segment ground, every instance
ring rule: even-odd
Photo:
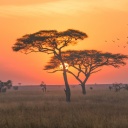
[[[81,91],[81,87],[78,85],[74,86],[71,86],[71,103],[67,103],[65,100],[64,86],[47,86],[47,92],[45,93],[42,91],[40,86],[20,86],[18,90],[13,90],[13,88],[9,90],[5,93],[0,93],[0,128],[128,128],[128,90],[121,90],[120,92],[116,92],[113,90],[110,91],[108,85],[89,85],[85,88],[87,88],[87,95],[83,95]],[[90,87],[94,87],[91,90]]]

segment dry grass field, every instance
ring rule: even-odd
[[[50,86],[47,87],[47,91],[45,94],[38,85],[36,88],[35,86],[31,87],[19,87],[19,90],[12,90],[14,89],[9,90],[5,93],[0,93],[0,128],[128,128],[128,90],[122,90],[119,92],[110,91],[107,86],[100,86],[95,85],[91,91],[89,85],[87,88],[87,95],[82,95],[80,87],[71,87],[71,103],[66,103],[65,98],[64,90],[64,86],[59,87],[57,86],[52,87]]]

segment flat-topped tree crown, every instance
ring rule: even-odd
[[[59,32],[55,30],[42,30],[38,32],[31,34],[27,34],[22,37],[16,40],[18,41],[13,45],[12,50],[18,52],[16,51],[21,51],[25,53],[26,54],[33,52],[41,52],[49,54],[53,54],[61,63],[62,67],[63,75],[65,86],[66,101],[69,102],[70,102],[70,96],[71,96],[70,92],[70,88],[68,83],[67,74],[66,72],[67,68],[66,69],[65,64],[63,58],[61,54],[62,54],[62,50],[65,46],[66,47],[71,44],[76,44],[78,40],[82,40],[87,37],[86,33],[76,30],[72,29],[68,29],[68,30],[60,32]]]
[[[69,64],[69,66],[76,67],[74,66],[79,66],[77,67],[82,69],[81,70],[85,67],[87,68],[87,67],[91,68],[91,72],[93,69],[93,67],[95,67],[94,69],[97,69],[98,67],[105,66],[105,65],[108,66],[112,66],[116,68],[118,68],[118,67],[126,65],[126,64],[125,60],[128,59],[128,56],[123,54],[114,54],[106,52],[103,52],[95,50],[79,50],[81,51],[73,50],[70,50],[62,52],[62,57],[64,61],[65,62]],[[49,70],[58,68],[60,64],[60,60],[57,60],[59,59],[55,56],[52,56],[51,59],[45,67],[45,70]]]
[[[15,51],[23,51],[24,53],[37,52],[43,52],[50,53],[48,52],[54,53],[55,50],[60,50],[64,47],[68,46],[70,44],[76,44],[77,42],[77,40],[82,40],[87,37],[86,33],[78,31],[79,30],[69,29],[68,30],[61,32],[59,32],[55,30],[42,30],[38,32],[31,34],[27,34],[18,39],[17,40],[17,41],[12,48],[14,52]]]
[[[85,94],[86,94],[86,92],[85,85],[87,81],[91,75],[92,74],[97,72],[100,71],[103,66],[113,66],[115,68],[119,68],[121,66],[127,65],[126,64],[125,60],[128,59],[128,55],[118,54],[107,53],[109,52],[104,53],[100,51],[94,50],[83,50],[79,51],[73,50],[68,51],[62,52],[61,56],[62,56],[64,63],[68,63],[69,67],[66,71],[66,72],[71,74],[72,75],[79,81],[82,88],[82,93]],[[63,71],[59,69],[60,61],[56,56],[52,56],[51,59],[45,67],[44,70],[52,70],[51,74],[52,73],[59,71]],[[73,67],[76,70],[71,70]],[[72,68],[70,68],[71,66]]]

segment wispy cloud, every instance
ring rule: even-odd
[[[35,16],[46,15],[50,14],[50,15],[54,13],[67,15],[71,15],[75,13],[75,14],[81,12],[95,12],[103,10],[111,10],[111,9],[115,10],[124,11],[128,11],[127,7],[128,3],[128,1],[126,0],[92,0],[73,0],[59,0],[61,1],[46,2],[41,4],[29,5],[24,5],[20,6],[12,5],[0,6],[0,16]]]
[[[12,5],[19,6],[32,5],[45,3],[54,2],[61,1],[59,0],[0,0],[0,6],[5,5]]]

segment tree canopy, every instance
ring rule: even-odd
[[[62,50],[65,46],[66,47],[71,44],[76,44],[77,42],[77,40],[82,40],[88,37],[86,33],[76,30],[72,29],[68,29],[68,30],[60,32],[59,32],[55,30],[42,30],[38,32],[31,34],[27,34],[22,37],[18,39],[17,39],[16,43],[12,46],[13,51],[21,51],[25,53],[26,54],[33,52],[41,52],[49,54],[54,54],[54,55],[62,64],[64,68],[63,68],[63,76],[65,84],[66,90],[65,88],[66,97],[66,101],[69,102],[70,100],[70,88],[68,82],[66,71],[66,70],[64,66],[64,62],[61,53],[62,55]]]
[[[27,34],[22,37],[18,39],[17,40],[13,47],[12,46],[13,51],[22,51],[27,54],[27,53],[34,52],[39,52],[54,53],[57,51],[55,50],[60,50],[64,47],[68,46],[70,44],[76,44],[77,42],[77,40],[84,40],[82,39],[89,37],[86,34],[86,33],[76,30],[70,29],[67,30],[62,32],[59,32],[55,30],[42,30],[32,34]]]
[[[68,68],[67,72],[71,74],[79,81],[82,86],[85,86],[85,84],[90,76],[90,75],[99,71],[100,71],[102,66],[112,66],[116,68],[120,68],[118,67],[123,66],[126,64],[125,59],[128,59],[128,57],[127,55],[119,54],[114,54],[106,52],[104,53],[100,51],[94,50],[83,50],[79,51],[73,50],[69,50],[71,51],[66,51],[62,53],[62,56],[65,63],[68,63],[69,67],[72,67],[77,70],[77,74],[75,71],[75,73],[70,70],[70,68]],[[60,61],[54,55],[45,67],[44,69],[47,70],[54,70],[51,72],[55,72],[60,71],[62,70],[58,68],[60,64]],[[81,74],[85,75],[84,76],[84,79],[81,78]]]
[[[93,73],[93,71],[102,66],[112,66],[116,68],[120,68],[118,67],[123,66],[127,63],[123,60],[128,59],[128,57],[127,55],[119,54],[120,53],[116,54],[113,54],[108,52],[104,53],[100,51],[94,50],[79,50],[81,51],[73,50],[68,50],[70,51],[66,51],[62,52],[62,56],[64,61],[65,62],[69,64],[69,66],[73,67],[78,70],[82,72],[83,68],[85,70],[84,73],[87,72]],[[61,62],[59,60],[56,56],[52,56],[50,60],[47,65],[46,65],[44,69],[46,70],[57,69],[59,66]]]

